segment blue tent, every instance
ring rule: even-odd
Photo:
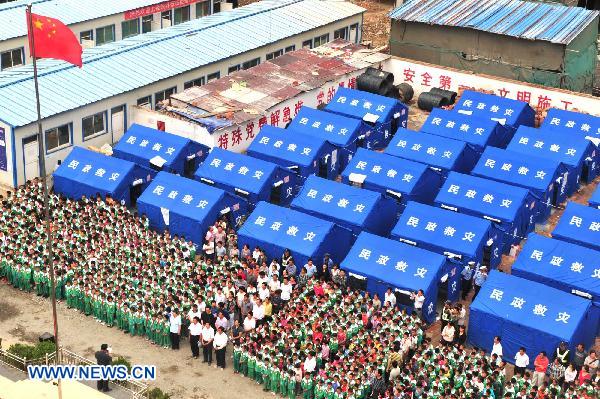
[[[573,202],[569,202],[565,210],[552,234],[553,237],[600,251],[600,209],[595,208],[582,205]]]
[[[334,180],[338,175],[335,166],[331,164],[331,155],[334,147],[326,140],[316,137],[307,135],[288,129],[284,129],[268,125],[264,125],[247,150],[249,156],[271,162],[293,171],[302,179],[314,174]]]
[[[176,234],[182,236],[198,245],[202,244],[206,232],[209,226],[213,224],[218,217],[236,207],[235,199],[223,191],[186,178],[165,172],[159,172],[149,186],[142,194],[137,202],[138,214],[144,214],[148,217],[151,227],[161,231],[168,228],[171,234]],[[239,201],[236,208],[240,208]]]
[[[552,206],[556,206],[567,199],[565,184],[568,180],[563,177],[567,172],[565,167],[557,161],[545,159],[530,155],[525,157],[520,153],[491,147],[487,147],[472,172],[473,175],[507,183],[529,189],[536,199],[536,203],[534,209],[536,214],[535,221],[545,221],[550,214]]]
[[[138,165],[154,170],[162,170],[173,173],[190,176],[199,164],[208,154],[208,147],[183,137],[140,125],[133,124],[113,149],[113,156],[130,161]]]
[[[349,229],[356,236],[363,230],[386,236],[395,222],[399,211],[399,206],[394,199],[385,196],[379,193],[350,186],[321,178],[313,175],[308,178],[297,196],[291,203],[292,208],[332,221],[343,227]]]
[[[514,355],[522,345],[530,356],[530,367],[533,367],[533,359],[541,350],[551,355],[561,341],[567,342],[572,352],[580,341],[589,347],[594,342],[597,321],[592,314],[590,301],[545,285],[496,271],[491,271],[485,283],[470,306],[468,341],[471,345],[488,350],[491,349],[494,336],[500,336],[502,340],[504,360],[514,364]]]
[[[596,146],[600,146],[600,117],[573,111],[551,108],[548,112],[542,124],[542,128],[554,129],[559,130],[565,134],[568,135],[574,134],[585,138],[589,138],[593,140]]]
[[[494,268],[500,263],[501,257],[499,246],[498,234],[489,221],[468,215],[462,214],[415,202],[409,202],[396,225],[391,232],[391,238],[438,253],[446,255],[449,259],[445,272],[449,274],[449,285],[448,296],[450,300],[458,300],[460,289],[460,274],[463,266],[470,262],[474,262],[478,265],[485,264]],[[491,238],[494,243],[487,244]]]
[[[470,172],[472,168],[477,161],[478,157],[477,153],[464,142],[421,132],[417,132],[403,128],[399,128],[385,151],[385,153],[402,158],[419,162],[429,165],[435,170],[441,173],[442,177],[446,176],[448,172],[452,170],[466,173]]]
[[[320,263],[326,253],[330,254],[332,260],[337,263],[345,256],[351,244],[351,235],[349,231],[338,227],[333,223],[307,214],[260,201],[238,232],[238,243],[240,248],[246,243],[252,248],[258,246],[264,250],[269,259],[280,258],[286,248],[289,249],[295,261],[298,273],[310,257],[316,264]]]
[[[598,209],[600,209],[600,186],[598,186],[593,194],[589,200],[589,206]]]
[[[398,127],[407,127],[408,113],[408,107],[396,99],[349,88],[339,87],[334,97],[331,101],[325,108],[326,111],[346,116],[360,120],[363,124],[363,134],[365,135],[363,146],[369,149],[383,149],[388,145],[389,141]]]
[[[600,251],[595,250],[567,242],[531,233],[511,269],[513,275],[548,285],[569,293],[577,293],[592,300],[595,305],[600,307],[600,281],[598,264],[600,259]]]
[[[276,164],[216,147],[211,150],[209,155],[194,174],[194,179],[222,189],[232,194],[243,197],[251,207],[260,201],[269,201],[284,205],[288,205],[297,189],[296,184],[297,180],[295,173],[281,167]]]
[[[443,208],[474,216],[481,217],[490,221],[499,232],[500,246],[503,252],[509,250],[511,245],[520,242],[525,235],[534,228],[534,220],[533,208],[535,199],[527,189],[513,186],[491,180],[451,171],[435,200],[435,204]]]
[[[487,145],[504,148],[510,140],[511,134],[506,127],[491,119],[466,115],[456,112],[447,111],[439,108],[434,108],[420,130],[427,133],[459,140],[466,142],[471,146],[480,154]]]
[[[406,202],[411,200],[426,203],[431,203],[441,184],[441,178],[440,174],[432,170],[426,165],[382,153],[360,148],[341,175],[343,182],[358,185],[363,188],[392,196],[399,200],[402,208],[405,206]]]
[[[492,119],[510,128],[514,132],[519,125],[534,126],[535,118],[535,111],[525,102],[489,94],[466,90],[462,95],[454,108],[455,111],[466,115],[470,115]]]
[[[361,121],[324,111],[318,110],[303,106],[288,126],[289,130],[296,131],[314,137],[321,139],[326,140],[334,146],[334,150],[332,153],[331,166],[338,175],[355,152],[359,142],[359,138],[363,133],[363,127]]]
[[[135,165],[127,161],[111,157],[79,147],[74,147],[61,165],[53,174],[55,192],[77,200],[83,196],[90,197],[99,194],[104,198],[108,195],[118,201],[123,201],[128,207],[130,203],[130,191],[134,178]]]
[[[389,287],[404,299],[409,292],[415,292],[422,288],[425,298],[423,309],[423,317],[429,323],[435,321],[436,314],[435,310],[438,296],[438,284],[445,261],[444,256],[432,252],[368,233],[362,231],[345,259],[341,262],[340,267],[348,273],[349,286],[367,291],[372,294],[376,293],[382,298]],[[399,306],[408,308],[400,305],[409,301],[396,300]]]
[[[575,136],[571,137],[550,129],[537,129],[524,126],[520,126],[507,149],[513,151],[528,155],[532,154],[541,158],[555,160],[562,163],[567,169],[568,173],[566,190],[568,197],[578,189],[580,180],[587,184],[593,181],[599,171],[600,151],[590,141]]]

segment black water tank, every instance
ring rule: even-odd
[[[430,111],[434,108],[439,108],[447,104],[446,98],[438,94],[429,92],[422,92],[419,96],[417,104],[419,108],[426,111]]]
[[[439,88],[432,88],[430,91],[431,93],[438,94],[445,98],[447,100],[447,104],[445,105],[450,105],[455,103],[457,95],[457,93],[456,92],[443,89]]]
[[[380,70],[376,68],[370,67],[369,67],[365,70],[364,74],[375,76],[382,78],[388,81],[389,83],[393,84],[394,81],[394,77],[393,73],[388,72]]]
[[[372,75],[366,74],[361,74],[357,79],[357,90],[364,91],[380,95],[385,95],[389,89],[392,84],[384,78]]]
[[[414,95],[414,91],[411,85],[407,83],[402,83],[396,86],[395,86],[398,90],[399,91],[399,95],[398,99],[403,103],[407,103],[411,101]]]

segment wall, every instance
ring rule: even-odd
[[[3,143],[0,143],[0,184],[7,186],[12,186],[12,176],[13,172],[12,155],[11,147],[12,145],[12,130],[10,126],[0,121],[0,139],[3,133]],[[5,195],[1,191],[0,194]],[[1,167],[5,165],[5,168]]]
[[[43,131],[72,122],[72,138],[71,145],[52,152],[46,155],[46,171],[53,171],[57,161],[65,159],[73,145],[82,146],[100,146],[113,143],[113,139],[111,130],[104,134],[85,141],[82,140],[81,126],[82,118],[101,112],[107,112],[109,125],[111,108],[126,104],[126,118],[127,128],[132,122],[132,107],[138,103],[136,99],[177,86],[177,92],[183,91],[183,83],[220,70],[221,76],[225,76],[229,66],[258,57],[264,62],[266,54],[294,44],[297,49],[301,48],[302,41],[327,33],[333,38],[333,32],[342,27],[361,22],[361,15],[345,19],[336,23],[306,32],[278,42],[274,44],[260,48],[221,62],[204,66],[195,70],[144,87],[60,114],[46,118],[42,121],[43,125]],[[22,140],[37,133],[36,123],[15,129],[15,145],[16,185],[20,185],[25,182]],[[4,173],[0,170],[0,182],[9,186],[14,186],[13,174]]]

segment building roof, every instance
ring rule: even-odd
[[[364,9],[347,2],[308,0],[265,0],[251,5],[220,13],[128,39],[84,50],[83,55],[83,65],[81,69],[61,61],[51,60],[42,60],[38,63],[42,118],[45,118],[139,88],[270,44],[324,25],[363,13]],[[24,126],[37,120],[33,79],[32,64],[0,72],[0,120],[14,126]],[[170,57],[166,61],[160,54]]]
[[[531,40],[537,40],[563,44],[568,44],[599,15],[598,11],[592,11],[577,7],[568,7],[558,4],[551,4],[532,1],[510,0],[412,0],[393,10],[390,14],[391,19],[435,25],[469,28],[492,33]]]
[[[120,13],[142,7],[164,2],[165,0],[90,0],[83,1],[79,0],[39,0],[35,1],[27,0],[18,0],[18,1],[0,4],[0,25],[2,28],[0,31],[0,41],[25,36],[27,35],[27,27],[25,13],[27,4],[32,4],[32,12],[38,14],[58,19],[67,25],[78,23]]]

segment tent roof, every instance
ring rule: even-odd
[[[256,207],[239,231],[239,235],[254,237],[262,241],[286,248],[294,252],[310,257],[316,252],[323,241],[334,227],[333,223],[307,214],[261,201]]]
[[[526,113],[533,112],[527,102],[512,99],[495,95],[465,90],[457,102],[454,109],[458,112],[467,115],[471,115],[494,120],[504,125],[517,126]]]
[[[585,136],[591,136],[600,139],[600,117],[592,115],[577,112],[554,108],[549,109],[546,117],[543,122],[542,127],[557,129],[565,133],[574,132],[580,133]]]
[[[470,307],[471,311],[478,310],[515,323],[559,337],[568,342],[576,330],[580,321],[585,317],[591,303],[587,300],[539,283],[492,270],[481,290]],[[565,322],[561,321],[561,317],[567,320]]]
[[[365,181],[383,188],[403,193],[411,193],[414,189],[421,176],[425,173],[428,167],[424,164],[400,158],[390,155],[361,148],[359,148],[343,172],[341,176],[348,178],[350,174],[360,174],[366,176]]]
[[[527,189],[487,179],[455,172],[450,172],[444,184],[436,197],[435,202],[460,208],[467,208],[501,220],[510,222],[515,220],[521,207],[529,194]]]
[[[140,158],[149,160],[157,156],[159,156],[167,161],[164,165],[170,165],[180,154],[190,142],[190,140],[176,135],[136,124],[133,124],[115,146],[114,150],[124,152]]]
[[[520,153],[501,149],[493,147],[486,147],[479,160],[472,171],[473,174],[500,180],[526,187],[546,191],[553,180],[556,172],[559,167],[559,162],[530,155],[525,157]]]
[[[118,188],[123,180],[127,178],[136,165],[131,162],[112,157],[80,147],[74,147],[58,169],[54,172],[54,176],[59,176],[80,184],[101,189],[107,192],[112,192]]]
[[[441,136],[459,140],[479,146],[485,147],[498,126],[498,122],[491,120],[487,118],[475,117],[445,110],[438,108],[434,108],[421,128],[421,131]]]
[[[200,222],[204,221],[214,207],[219,205],[225,195],[224,191],[201,183],[193,180],[165,172],[159,172],[148,187],[147,187],[139,198],[137,203],[143,203],[154,206],[167,209],[171,212],[181,215]]]
[[[332,144],[344,147],[352,143],[356,138],[360,131],[362,122],[359,120],[303,106],[288,127],[288,129],[326,140]]]
[[[353,89],[343,87],[339,87],[333,99],[329,102],[325,108],[328,111],[342,114],[362,120],[368,114],[377,115],[377,122],[381,121],[385,122],[392,119],[400,103],[396,100],[392,98]],[[402,107],[407,108],[403,104]]]
[[[351,272],[383,281],[398,288],[416,291],[420,289],[426,290],[433,283],[437,283],[437,278],[440,270],[444,265],[446,261],[444,256],[419,248],[414,247],[406,244],[365,232],[361,232],[345,259],[341,263],[341,267]]]
[[[553,237],[570,241],[575,241],[587,246],[600,249],[600,210],[595,208],[586,206],[569,201],[565,210],[552,234]]]
[[[399,157],[412,160],[445,169],[451,170],[457,162],[465,148],[466,144],[461,141],[438,136],[426,133],[417,132],[403,128],[399,128],[385,151],[385,153]]]
[[[276,164],[241,154],[215,147],[211,151],[203,163],[197,170],[194,175],[195,179],[203,178],[240,189],[248,192],[256,194],[260,193],[278,167]]]
[[[484,219],[410,201],[407,205],[391,234],[416,242],[424,242],[448,249],[448,251],[473,257],[478,253],[478,249],[487,241],[491,223]]]
[[[273,157],[280,158],[302,166],[310,166],[321,149],[325,145],[326,141],[318,137],[314,137],[289,129],[288,130],[268,125],[264,125],[259,133],[252,142],[248,149],[248,153],[252,151]]]

